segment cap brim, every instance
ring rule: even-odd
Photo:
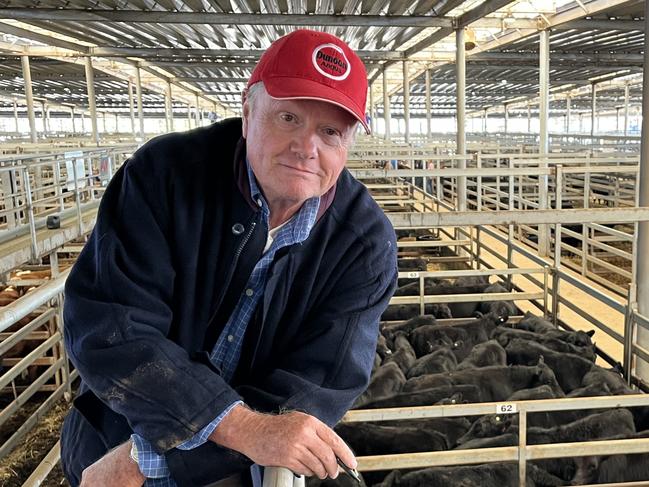
[[[336,105],[345,110],[356,118],[361,124],[368,135],[372,132],[365,119],[365,115],[361,108],[348,97],[335,89],[314,81],[305,78],[285,77],[276,77],[263,80],[265,89],[270,96],[277,99],[308,99],[322,101]]]

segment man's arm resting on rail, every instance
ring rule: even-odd
[[[291,412],[278,415],[265,414],[251,410],[244,405],[237,405],[212,433],[209,439],[217,444],[241,453],[259,465],[285,467],[297,474],[316,476],[322,479],[327,477],[336,478],[339,471],[336,457],[340,458],[348,467],[356,468],[356,460],[351,450],[335,432],[315,417],[301,412]]]
[[[285,456],[277,460],[271,460],[256,449],[261,447],[272,454],[274,448],[290,446],[287,435],[315,437],[336,443],[325,431],[337,423],[367,385],[375,352],[379,317],[387,305],[396,283],[396,265],[362,283],[348,278],[344,285],[337,286],[336,306],[318,307],[303,332],[298,335],[288,349],[276,351],[278,359],[274,369],[259,375],[249,383],[235,388],[251,411],[241,406],[234,408],[212,435],[212,441],[192,451],[170,450],[166,455],[173,477],[190,479],[186,485],[200,485],[218,480],[246,468],[245,457],[266,466],[285,466],[299,472],[308,472],[303,466],[296,465],[296,457],[290,457],[291,465],[284,464]],[[305,452],[312,454],[310,445],[322,452],[321,443],[301,439],[297,442]],[[312,472],[320,476],[325,468],[323,463],[320,467],[311,460]],[[341,454],[342,461],[355,462]],[[359,301],[357,292],[366,297]],[[284,411],[295,411],[291,413],[277,414]],[[232,450],[243,454],[237,456]]]

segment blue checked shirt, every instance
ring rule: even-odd
[[[273,230],[274,236],[270,235],[262,256],[254,268],[239,300],[223,331],[217,341],[210,356],[211,362],[220,369],[223,378],[227,383],[232,379],[238,363],[247,326],[259,301],[263,294],[266,282],[267,272],[271,265],[276,252],[283,247],[303,242],[308,237],[315,222],[321,199],[315,197],[306,201],[294,217],[281,226]],[[145,487],[176,487],[176,482],[172,479],[164,456],[156,453],[149,442],[137,434],[133,434],[131,438],[137,450],[137,460],[140,470],[147,479],[144,484]],[[221,414],[189,440],[176,447],[182,450],[188,450],[198,447],[207,441],[209,437],[222,420],[234,407],[243,402],[237,401],[224,410]],[[252,198],[260,204],[263,217],[268,227],[270,212],[268,205],[261,193],[249,164],[247,166]]]

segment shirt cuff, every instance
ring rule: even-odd
[[[209,437],[220,423],[230,412],[234,407],[244,403],[240,400],[234,402],[229,406],[211,422],[196,434],[195,436],[176,447],[181,450],[191,450],[205,443],[209,438]]]
[[[152,479],[170,477],[170,472],[165,457],[155,452],[151,444],[147,440],[136,434],[130,435],[137,454],[135,458],[132,454],[133,459],[137,461],[138,466],[142,474],[146,477]]]
[[[142,474],[149,479],[160,479],[170,477],[170,471],[167,464],[165,456],[155,452],[151,444],[147,440],[136,434],[132,434],[131,438],[136,450],[137,454],[135,459]],[[240,400],[234,402],[229,406],[210,423],[197,433],[192,438],[177,446],[179,450],[191,450],[205,443],[209,438],[212,433],[229,412],[236,406],[244,402]]]

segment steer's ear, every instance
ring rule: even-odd
[[[542,355],[540,355],[537,365],[538,366],[545,365],[544,358],[544,356]]]
[[[595,335],[595,330],[590,330],[585,333],[590,337],[593,337],[594,333]]]

